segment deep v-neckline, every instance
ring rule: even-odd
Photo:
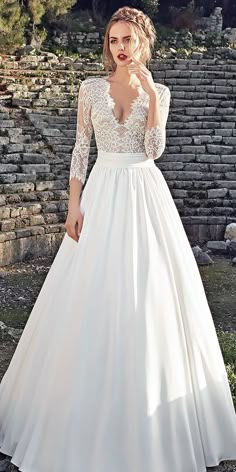
[[[102,78],[106,83],[106,93],[108,101],[110,104],[109,109],[114,120],[119,126],[123,126],[127,125],[128,121],[129,121],[133,114],[134,108],[138,102],[142,95],[143,90],[140,86],[140,91],[137,96],[131,101],[130,105],[130,109],[129,113],[123,122],[120,122],[114,112],[114,108],[116,107],[116,103],[113,97],[111,96],[110,91],[110,83],[106,78],[102,77]]]

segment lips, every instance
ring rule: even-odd
[[[118,54],[117,58],[120,60],[124,60],[127,59],[128,56],[123,53],[119,53],[121,54]]]

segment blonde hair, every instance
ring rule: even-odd
[[[156,31],[151,19],[142,11],[131,7],[124,6],[118,9],[112,16],[107,25],[104,38],[102,57],[102,61],[106,71],[115,71],[116,67],[116,63],[113,59],[109,46],[109,33],[112,25],[119,21],[123,21],[127,22],[130,28],[131,32],[131,36],[136,33],[140,42],[144,47],[143,47],[140,59],[145,65],[151,60],[152,54],[151,50],[153,49],[156,39]]]

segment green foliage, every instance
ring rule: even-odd
[[[55,16],[65,15],[72,7],[76,2],[76,0],[46,0],[48,1],[42,0],[29,0],[28,5],[29,14],[31,15],[31,18],[34,25],[39,25],[42,21],[43,15],[48,15],[48,19],[52,18]]]
[[[46,12],[46,4],[42,3],[41,1],[35,0],[29,0],[28,5],[29,12],[31,16],[32,22],[35,25],[39,25],[41,22],[43,16]]]
[[[236,333],[232,333],[220,331],[218,331],[217,334],[221,349],[225,364],[230,386],[231,391],[234,403],[236,410]]]
[[[47,11],[57,16],[66,14],[77,2],[77,0],[47,0],[46,4],[46,11]]]
[[[226,367],[227,374],[229,382],[231,392],[235,408],[236,411],[236,370],[231,366],[233,365],[227,364]]]
[[[207,49],[214,48],[217,46],[228,46],[228,42],[227,39],[222,36],[218,37],[220,36],[216,33],[212,32],[208,32],[208,33],[206,36],[206,45]]]
[[[56,16],[64,15],[76,2],[76,0],[30,0],[27,2],[20,2],[16,0],[0,0],[0,40],[1,50],[7,53],[13,52],[20,47],[24,45],[27,37],[34,41],[35,43],[40,45],[45,39],[47,35],[46,28],[41,26],[44,18],[45,25],[50,24],[50,21]]]
[[[159,4],[159,0],[143,0],[143,6],[144,12],[152,18],[156,17],[158,10]]]
[[[132,2],[131,0],[132,7],[134,7],[143,10],[147,15],[151,17],[152,20],[154,20],[157,16],[158,11],[159,7],[159,0],[133,0]]]
[[[221,348],[223,352],[223,354],[224,360],[226,364],[232,364],[236,370],[236,333],[231,333],[222,331],[218,331],[217,334]]]
[[[1,51],[6,52],[13,52],[17,47],[21,47],[24,43],[24,36],[25,28],[29,20],[27,13],[22,12],[21,6],[18,1],[8,0],[0,0],[0,39]]]
[[[175,39],[176,35],[176,33],[174,29],[170,27],[163,25],[162,25],[159,23],[155,23],[155,25],[157,36],[157,43],[161,44],[164,41],[168,41],[168,45],[169,44],[171,43],[171,40]]]

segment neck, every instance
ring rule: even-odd
[[[118,66],[117,64],[116,70],[113,72],[112,77],[114,79],[118,82],[122,82],[128,85],[134,84],[138,84],[139,86],[139,81],[135,74],[133,73],[130,74],[128,71],[127,67]]]

